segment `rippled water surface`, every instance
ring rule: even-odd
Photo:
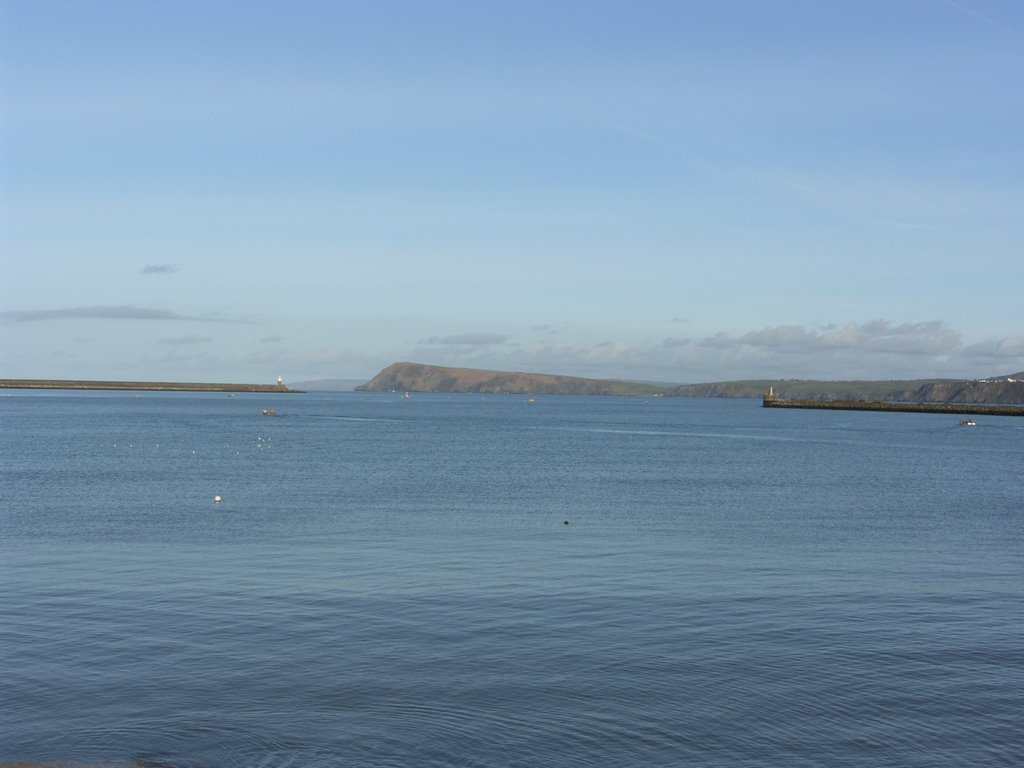
[[[600,398],[327,394],[255,396],[48,392],[0,396],[0,761],[177,766],[859,766],[1020,765],[1024,749],[1024,419],[985,417],[970,429],[943,415],[764,410],[756,401]]]

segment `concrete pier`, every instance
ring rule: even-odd
[[[955,403],[906,403],[879,401],[847,400],[785,400],[770,392],[765,394],[763,400],[763,408],[785,408],[808,409],[875,411],[927,413],[935,413],[965,415],[1013,416],[1024,416],[1024,406],[987,405]]]
[[[0,389],[107,390],[154,391],[217,392],[290,393],[298,392],[287,387],[280,381],[276,384],[240,384],[218,383],[165,382],[66,380],[0,379]]]

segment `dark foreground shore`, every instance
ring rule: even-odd
[[[768,408],[815,409],[930,413],[938,413],[962,415],[1013,416],[1024,416],[1024,406],[984,405],[956,403],[903,403],[880,401],[842,400],[785,400],[766,395],[763,400],[763,407]]]
[[[74,380],[0,379],[0,388],[13,389],[105,390],[157,391],[228,392],[281,393],[292,393],[301,391],[288,388],[283,384],[242,384],[220,383],[164,382]]]

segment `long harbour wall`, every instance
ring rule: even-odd
[[[786,400],[766,394],[763,399],[763,408],[782,408],[873,411],[930,413],[966,415],[1013,416],[1024,416],[1024,407],[1019,406],[952,403],[908,403],[881,401],[843,400]]]
[[[284,393],[294,393],[300,391],[291,389],[282,384],[242,384],[220,383],[166,382],[70,380],[0,379],[0,388],[13,389],[103,390],[156,391],[217,392]]]

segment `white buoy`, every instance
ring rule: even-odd
[[[214,499],[214,503],[217,504],[221,503],[222,500],[220,495],[215,495]]]

